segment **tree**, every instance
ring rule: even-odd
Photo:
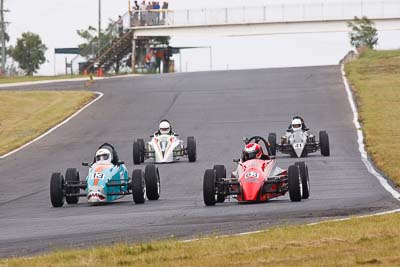
[[[378,41],[378,37],[377,30],[375,27],[375,23],[366,17],[359,18],[356,16],[352,22],[348,22],[348,27],[351,28],[351,32],[349,33],[350,41],[351,45],[357,48],[357,49],[364,46],[368,47],[372,49],[377,45]]]
[[[15,47],[11,47],[10,50],[11,57],[18,62],[20,68],[28,75],[32,75],[38,70],[40,65],[44,63],[46,60],[45,56],[45,52],[47,49],[46,45],[42,43],[42,41],[39,35],[29,32],[25,32],[27,33],[23,33],[21,38],[17,39],[17,43]]]

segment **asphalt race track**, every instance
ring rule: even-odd
[[[187,239],[206,234],[222,234],[243,232],[267,228],[272,225],[301,223],[356,214],[364,214],[398,208],[400,203],[381,187],[376,178],[369,174],[361,161],[356,140],[356,132],[352,123],[353,115],[349,106],[342,80],[339,66],[193,73],[135,77],[97,81],[91,89],[105,93],[104,97],[68,123],[34,144],[0,161],[0,256],[26,255],[39,253],[65,246],[85,247],[98,244],[108,244],[121,241],[142,241],[173,237]],[[229,173],[235,167],[232,159],[240,156],[243,136],[260,135],[267,136],[268,132],[276,132],[279,138],[290,123],[291,115],[302,114],[307,124],[316,135],[319,130],[327,130],[330,136],[331,156],[325,159],[318,152],[305,159],[309,166],[311,189],[311,199],[293,204],[287,196],[263,204],[239,205],[233,200],[213,207],[204,207],[202,195],[202,181],[205,168],[212,168],[213,164],[226,164]],[[186,140],[187,135],[196,135],[199,161],[189,164],[186,159],[179,163],[159,166],[160,170],[162,191],[160,200],[134,205],[131,196],[126,196],[116,203],[102,206],[89,206],[84,198],[76,205],[53,208],[50,203],[49,190],[50,174],[56,171],[64,172],[68,167],[78,167],[83,180],[88,171],[80,162],[92,160],[97,147],[104,142],[110,142],[117,148],[120,158],[125,161],[130,173],[134,167],[132,161],[132,143],[134,138],[146,138],[155,131],[161,118],[168,118],[173,124],[174,129]],[[84,89],[83,82],[66,82],[62,83],[31,86],[16,89]],[[297,160],[278,153],[278,165],[285,168]]]

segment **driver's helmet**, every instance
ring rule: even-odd
[[[258,159],[259,159],[262,157],[263,153],[262,149],[260,145],[255,143],[251,143],[246,145],[243,151],[243,155],[245,160]]]
[[[293,130],[296,131],[301,130],[302,128],[302,123],[301,119],[297,118],[296,118],[292,120],[291,125]]]
[[[95,156],[97,164],[98,163],[111,163],[112,161],[112,154],[109,150],[105,148],[101,148],[96,152],[96,156]]]
[[[163,121],[161,121],[159,125],[159,130],[160,134],[169,134],[171,130],[171,126],[169,122],[165,120]]]

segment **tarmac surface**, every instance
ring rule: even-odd
[[[339,66],[253,70],[157,75],[96,81],[90,89],[104,93],[104,97],[66,124],[39,141],[0,161],[0,257],[36,254],[63,247],[84,247],[109,244],[116,242],[136,242],[174,237],[187,240],[208,234],[229,234],[263,229],[280,224],[296,224],[352,215],[365,214],[399,208],[399,202],[383,189],[375,177],[368,173],[361,160],[358,148],[356,131],[352,122],[353,118],[344,87]],[[237,204],[234,199],[212,207],[205,207],[202,195],[202,183],[204,171],[216,164],[225,164],[229,173],[235,168],[232,158],[239,158],[243,144],[242,137],[256,135],[267,136],[269,132],[276,132],[278,136],[283,135],[292,116],[297,114],[302,115],[313,133],[317,135],[319,130],[326,130],[330,136],[331,156],[325,157],[315,153],[304,159],[309,167],[311,190],[310,199],[293,204],[287,196],[261,204]],[[51,172],[62,172],[71,167],[78,168],[83,180],[87,173],[87,167],[82,167],[81,162],[91,161],[98,146],[105,142],[112,143],[118,151],[120,159],[124,160],[130,172],[135,168],[144,169],[145,165],[133,166],[132,157],[132,143],[135,138],[148,138],[157,129],[159,120],[168,118],[186,143],[186,136],[195,135],[197,140],[198,162],[190,163],[185,159],[178,163],[159,165],[161,180],[161,198],[157,201],[147,201],[142,205],[135,205],[129,195],[114,203],[100,206],[89,206],[83,197],[78,205],[66,205],[61,208],[53,208],[50,202],[49,189]],[[44,90],[85,90],[84,83],[80,81],[17,87],[11,88],[19,90],[33,89]],[[278,153],[277,162],[280,167],[285,168],[299,160]]]

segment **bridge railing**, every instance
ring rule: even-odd
[[[317,21],[342,20],[350,20],[357,16],[359,17],[366,16],[371,19],[377,18],[381,19],[388,18],[400,18],[400,0],[374,0],[370,1],[366,0],[347,1],[343,1],[337,2],[320,2],[316,1],[303,4],[299,3],[273,4],[257,7],[245,7],[205,9],[171,10],[161,10],[141,11],[133,13],[134,20],[133,27],[159,26],[183,26],[206,25],[217,25],[232,24],[278,22]]]

